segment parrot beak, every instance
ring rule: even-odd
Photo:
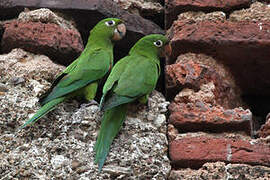
[[[120,25],[119,23],[114,31],[113,35],[112,40],[116,41],[120,40],[125,36],[126,32],[126,27],[122,22]]]
[[[170,43],[169,43],[167,44],[163,47],[163,48],[161,52],[161,57],[169,57],[171,55],[172,49]]]

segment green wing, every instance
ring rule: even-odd
[[[103,105],[104,104],[105,98],[108,92],[112,89],[115,84],[119,79],[122,73],[125,69],[129,61],[130,57],[131,56],[127,56],[123,58],[116,63],[112,70],[103,87],[103,94],[101,98],[100,105],[101,110]]]
[[[53,88],[57,85],[59,81],[69,73],[75,68],[76,68],[78,60],[77,58],[76,60],[71,63],[67,68],[66,66],[66,69],[59,74],[53,82],[49,90],[46,91],[48,92],[46,92],[40,97],[39,101],[41,104],[42,105],[46,104],[44,103],[43,103],[47,96],[52,92]]]
[[[123,58],[116,63],[112,70],[103,87],[103,94],[106,94],[113,86],[116,81],[118,81],[121,75],[124,71],[125,70],[128,63],[130,62],[131,58],[130,56],[127,56]]]
[[[158,65],[155,60],[147,59],[145,57],[135,56],[136,57],[132,57],[132,59],[128,65],[127,64],[126,70],[122,73],[120,79],[119,77],[118,83],[116,87],[113,91],[118,95],[122,96],[135,97],[139,97],[150,93],[155,87],[159,76]]]
[[[62,73],[67,73],[67,74],[63,76],[56,86],[55,86],[51,92],[42,102],[44,104],[52,100],[53,99],[66,95],[75,91],[83,87],[84,87],[90,83],[102,78],[108,71],[109,69],[112,58],[112,55],[108,52],[101,49],[95,49],[93,50],[81,55],[77,61],[79,62],[74,62],[73,66],[72,66]]]
[[[103,89],[103,93],[104,93],[102,98],[101,105],[106,110],[110,109],[121,104],[131,102],[138,98],[148,94],[155,88],[159,75],[159,71],[157,61],[155,61],[138,55],[136,56],[129,56],[119,61],[120,64],[117,63],[113,69],[108,79],[105,84]],[[107,101],[103,105],[103,101]]]

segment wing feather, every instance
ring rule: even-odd
[[[68,73],[63,77],[53,89],[49,95],[41,102],[44,103],[44,104],[48,102],[53,99],[69,94],[97,80],[102,78],[108,71],[110,66],[111,58],[112,60],[112,55],[108,52],[101,49],[98,49],[98,50],[90,52],[86,55],[78,57],[80,58],[76,64],[76,68],[70,68]]]

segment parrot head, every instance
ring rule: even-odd
[[[96,34],[103,37],[104,38],[108,38],[112,40],[112,41],[116,41],[120,40],[125,36],[126,32],[126,27],[123,22],[123,21],[117,18],[106,18],[97,23],[95,27],[91,30],[91,34]]]
[[[159,34],[150,34],[152,35],[147,35],[140,39],[133,47],[130,52],[130,53],[135,52],[146,55],[146,54],[151,55],[157,56],[161,57],[164,56],[164,52],[167,48],[166,47],[168,43],[169,42],[167,37],[163,35]]]

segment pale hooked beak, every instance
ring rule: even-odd
[[[172,49],[170,43],[167,44],[162,48],[161,57],[169,57],[171,55]]]
[[[126,26],[122,23],[120,24],[118,24],[114,31],[113,35],[112,40],[116,41],[120,40],[125,36],[126,32]]]

